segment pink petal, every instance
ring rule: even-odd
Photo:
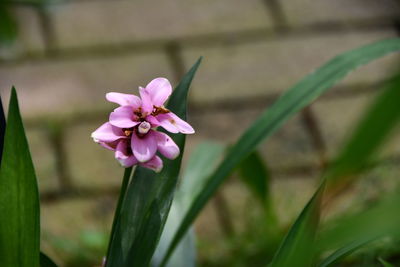
[[[149,94],[151,98],[153,105],[158,106],[156,107],[161,107],[172,93],[172,87],[169,81],[165,78],[157,78],[153,80],[146,86],[146,90]]]
[[[104,142],[99,142],[99,144],[103,147],[112,151],[115,151],[116,147],[119,142],[118,140],[113,142],[108,143]],[[120,139],[123,140],[125,139]]]
[[[156,116],[156,119],[160,122],[160,126],[161,126],[168,131],[173,133],[177,133],[180,132],[186,134],[192,134],[195,132],[191,125],[188,124],[188,123],[181,119],[173,113],[171,112],[164,114],[160,114]]]
[[[151,124],[152,128],[158,127],[160,124],[158,120],[152,115],[147,115],[149,116],[146,116],[145,120]]]
[[[142,104],[140,98],[134,95],[121,93],[113,92],[111,92],[106,94],[106,98],[109,102],[113,102],[118,104],[122,106],[130,106],[134,109],[138,109],[141,105]]]
[[[156,138],[158,147],[158,150],[161,154],[170,159],[174,159],[178,156],[180,152],[179,148],[173,140],[167,134],[160,132],[154,131],[154,134]]]
[[[163,163],[161,159],[161,158],[156,155],[152,158],[152,159],[144,163],[139,163],[139,165],[140,165],[147,168],[151,169],[158,173],[159,172],[161,171],[163,167]]]
[[[121,160],[126,159],[129,157],[128,152],[128,145],[129,145],[127,140],[126,139],[122,139],[124,140],[119,141],[116,147],[115,152],[115,157],[117,160]]]
[[[136,159],[134,155],[132,155],[127,158],[123,159],[118,159],[118,160],[122,166],[128,168],[126,167],[130,167],[134,165],[138,164],[138,160]]]
[[[137,158],[139,162],[145,162],[150,160],[155,154],[157,150],[157,141],[154,135],[152,130],[150,130],[146,135],[142,137],[138,137],[136,133],[132,134],[131,146],[133,154]]]
[[[109,117],[109,120],[111,124],[117,127],[124,128],[130,128],[135,126],[141,122],[135,121],[136,117],[136,115],[134,115],[132,107],[128,106],[123,106],[118,108],[117,108],[112,112],[111,113]]]
[[[115,141],[121,138],[126,138],[126,137],[122,131],[122,130],[114,126],[107,122],[102,125],[90,135],[93,138],[95,142],[104,142],[106,143]]]
[[[153,103],[150,96],[149,92],[145,91],[147,90],[142,87],[139,87],[139,92],[141,97],[142,103],[142,107],[141,105],[142,110],[142,114],[143,112],[145,116],[151,114],[153,110]]]

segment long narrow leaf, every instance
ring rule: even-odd
[[[166,221],[171,204],[178,179],[182,156],[184,151],[185,135],[180,134],[176,134],[171,136],[180,149],[181,153],[177,159],[173,160],[164,159],[164,167],[162,171],[157,174],[150,170],[141,167],[137,167],[130,183],[125,197],[122,206],[115,232],[115,237],[110,248],[109,258],[107,260],[107,267],[137,266],[138,261],[143,266],[148,266],[155,249]],[[167,108],[183,119],[186,119],[186,114],[187,96],[190,85],[200,63],[200,58],[184,77],[172,94],[169,101]],[[140,243],[151,244],[148,249],[133,257],[129,256],[132,252],[132,248],[136,247]],[[159,215],[159,226],[155,228],[152,223]],[[141,233],[145,228],[148,234],[142,237]],[[154,204],[157,199],[157,208],[154,208]],[[152,225],[151,231],[149,230],[150,225]]]
[[[41,252],[40,255],[40,267],[57,267],[57,265],[45,254]]]
[[[163,232],[158,246],[152,262],[152,266],[159,266],[178,227],[193,200],[196,195],[203,187],[206,181],[206,180],[215,168],[218,162],[221,158],[224,150],[223,146],[217,143],[210,143],[206,142],[199,145],[190,157],[187,167],[182,177],[182,182],[176,194]],[[195,267],[195,256],[196,254],[194,240],[194,231],[191,229],[184,237],[172,256],[168,264],[168,267]]]
[[[199,213],[218,188],[239,162],[240,162],[256,148],[263,140],[271,135],[290,118],[297,112],[309,104],[351,71],[364,64],[393,52],[400,50],[400,39],[396,38],[377,42],[345,53],[333,59],[323,66],[305,78],[286,92],[247,129],[216,170],[211,176],[207,185],[202,192],[199,193],[185,217],[177,233],[172,242],[165,259],[164,264]]]
[[[1,163],[2,155],[3,151],[4,141],[5,130],[6,126],[5,115],[2,103],[1,96],[0,99],[0,165]]]
[[[278,267],[293,266],[302,267],[311,266],[312,259],[314,252],[314,241],[316,232],[319,224],[320,210],[320,206],[325,186],[323,182],[314,195],[300,214],[284,239],[268,267]]]
[[[16,91],[12,88],[5,137],[3,156],[0,169],[0,212],[1,216],[0,225],[0,254],[1,266],[8,267],[39,267],[40,228],[39,215],[40,215],[39,206],[38,188],[34,169],[19,109]]]

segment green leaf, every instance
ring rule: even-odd
[[[400,200],[400,193],[396,192],[385,196],[382,200],[374,205],[367,208],[367,209],[351,215],[342,215],[337,219],[326,224],[321,231],[318,237],[317,246],[320,253],[341,247],[348,246],[354,242],[367,242],[388,236],[400,237],[400,214],[398,211]]]
[[[268,200],[268,198],[270,175],[267,169],[258,152],[253,152],[248,156],[240,163],[239,168],[239,176],[243,182],[247,185],[250,190],[256,197],[260,199],[263,204]]]
[[[10,13],[6,8],[6,6],[0,3],[0,45],[3,44],[9,44],[16,39],[17,33],[17,26],[16,22]]]
[[[178,231],[172,242],[165,259],[164,264],[199,213],[218,188],[238,164],[246,157],[265,139],[271,135],[278,129],[297,112],[308,105],[328,89],[354,69],[373,60],[393,52],[400,50],[400,39],[396,38],[377,42],[345,53],[336,57],[323,66],[307,76],[293,87],[286,92],[270,107],[249,127],[232,148],[217,169],[211,176],[204,190],[198,194],[195,200],[180,226]]]
[[[4,139],[6,124],[4,111],[1,98],[0,96],[0,165],[1,163],[2,155],[3,153]]]
[[[187,167],[183,175],[181,184],[175,196],[166,224],[156,251],[153,257],[152,266],[159,266],[178,227],[183,217],[190,205],[193,201],[195,196],[201,189],[204,185],[208,177],[215,168],[218,162],[221,158],[224,151],[224,147],[217,143],[206,142],[199,145],[195,150],[189,159]],[[191,228],[176,249],[168,263],[167,267],[194,267],[196,260],[196,253],[194,239],[194,232]]]
[[[370,162],[372,157],[378,154],[378,150],[385,142],[394,128],[399,125],[400,119],[399,98],[400,100],[400,75],[397,75],[386,87],[374,102],[359,124],[354,133],[337,158],[330,167],[326,175],[332,188],[341,184],[350,182],[357,177],[353,175],[363,170]]]
[[[0,212],[1,216],[0,225],[0,252],[1,266],[8,267],[39,267],[39,262],[40,232],[38,188],[34,169],[19,109],[16,91],[12,88],[5,137],[3,156],[0,169]]]
[[[363,246],[370,242],[372,240],[357,240],[346,245],[337,250],[321,262],[318,266],[321,267],[326,267],[333,266],[352,253]]]
[[[164,169],[158,174],[146,168],[137,167],[132,178],[123,201],[120,216],[117,220],[117,224],[115,232],[115,236],[111,243],[109,256],[106,265],[107,267],[138,266],[147,266],[156,247],[169,212],[177,182],[185,143],[185,135],[181,134],[169,135],[179,147],[181,152],[179,157],[174,160],[164,159]],[[192,80],[201,61],[200,58],[183,78],[172,94],[168,103],[167,108],[183,119],[186,120],[186,108],[188,91]],[[132,251],[140,243],[147,244],[148,249],[141,250],[141,254],[134,253],[135,257],[129,256]],[[146,236],[141,236],[143,231],[149,232]],[[157,227],[157,220],[159,223]]]
[[[387,262],[381,258],[379,258],[380,263],[384,266],[382,267],[393,267],[395,266]]]
[[[315,235],[319,225],[320,209],[321,200],[324,192],[325,183],[322,183],[321,185],[298,217],[281,244],[278,250],[274,256],[271,263],[267,266],[272,267],[280,267],[291,266],[302,267],[311,266],[314,252],[314,243]]]
[[[57,267],[57,266],[48,256],[41,252],[40,253],[40,267]]]

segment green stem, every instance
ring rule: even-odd
[[[130,178],[131,177],[132,167],[128,167],[130,168],[126,168],[124,174],[122,183],[119,197],[113,220],[111,232],[108,247],[106,260],[107,259],[109,258],[109,254],[111,250],[111,246],[114,239],[115,232],[116,230],[116,226],[118,223],[120,217],[120,213],[122,206],[123,201],[126,193]]]

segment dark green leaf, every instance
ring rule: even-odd
[[[387,262],[381,258],[379,258],[380,263],[384,266],[382,267],[393,267],[395,266]]]
[[[40,267],[57,267],[57,266],[48,256],[41,252],[40,253]]]
[[[240,163],[239,168],[239,176],[241,179],[256,196],[261,200],[263,204],[268,200],[268,196],[270,175],[265,165],[260,156],[258,152],[253,152],[248,156]]]
[[[111,243],[109,257],[107,260],[107,267],[114,267],[131,266],[136,262],[141,262],[143,266],[147,266],[153,254],[167,218],[172,201],[178,178],[182,157],[184,151],[185,135],[181,134],[176,134],[171,136],[180,149],[181,153],[177,159],[173,160],[164,159],[164,167],[162,171],[157,174],[150,170],[142,167],[137,167],[124,199],[115,232],[115,237]],[[187,94],[192,80],[201,61],[200,58],[196,63],[183,78],[180,83],[171,95],[167,108],[183,119],[186,119]],[[149,244],[150,249],[143,251],[134,258],[128,256],[132,249],[138,242]],[[152,213],[158,213],[160,218],[160,226],[156,229],[152,225],[152,230],[146,236],[142,237],[141,232],[152,223],[148,220],[154,220],[157,216]],[[153,203],[157,198],[157,209],[155,209]]]
[[[267,266],[272,267],[280,267],[291,266],[302,267],[311,266],[314,252],[314,243],[315,235],[319,225],[320,205],[324,190],[325,184],[324,182],[319,188],[298,217],[281,244],[278,250],[274,256],[271,263]]]
[[[359,124],[354,133],[342,151],[334,162],[330,167],[326,176],[328,176],[330,185],[334,187],[342,183],[350,182],[356,178],[355,174],[367,166],[373,156],[377,155],[377,150],[384,144],[392,130],[400,123],[400,110],[399,106],[400,92],[400,75],[397,75],[388,85],[382,93],[377,98]]]
[[[5,137],[3,156],[0,169],[0,212],[1,216],[0,225],[0,251],[1,267],[39,267],[40,227],[39,214],[40,216],[39,205],[38,190],[35,173],[19,109],[16,91],[12,88]]]
[[[4,137],[6,125],[4,109],[3,108],[1,97],[0,98],[0,165],[1,163],[2,155],[3,151],[4,141]]]
[[[396,38],[377,42],[345,53],[338,56],[306,77],[286,92],[270,107],[249,127],[232,148],[217,169],[211,176],[206,186],[203,191],[199,193],[189,211],[185,216],[173,241],[164,261],[165,264],[168,258],[204,206],[217,190],[225,179],[242,160],[246,157],[266,138],[272,134],[297,112],[309,104],[351,71],[360,66],[390,53],[400,50],[400,39]]]

